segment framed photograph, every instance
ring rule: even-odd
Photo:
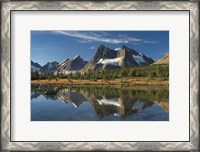
[[[46,150],[61,151],[65,150],[88,151],[102,150],[109,151],[117,150],[142,151],[150,150],[157,151],[181,151],[199,150],[199,42],[199,2],[195,1],[191,2],[182,1],[172,2],[158,1],[154,2],[136,1],[59,1],[55,2],[39,1],[2,1],[1,6],[1,93],[1,150],[32,150],[39,151]]]

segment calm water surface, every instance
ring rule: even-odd
[[[31,97],[31,121],[169,121],[169,92],[168,88],[158,87],[151,88],[131,87],[120,87],[98,86],[65,87],[51,87],[53,86],[40,87],[40,90],[36,90],[39,88],[32,86]],[[43,90],[57,90],[56,94],[45,95]]]

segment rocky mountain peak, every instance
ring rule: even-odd
[[[121,47],[122,49],[123,50],[131,52],[131,54],[138,55],[140,54],[136,51],[124,45]]]
[[[105,45],[100,45],[97,49],[93,57],[85,66],[83,70],[83,71],[94,70],[110,69],[117,68],[126,67],[130,67],[144,65],[148,65],[153,63],[154,62],[151,58],[144,55],[124,45],[123,46],[119,48],[115,48],[115,50],[113,50],[109,48],[104,46]]]
[[[105,47],[102,43],[99,47],[100,48],[106,48],[106,45]]]
[[[73,59],[75,60],[76,59],[83,59],[78,55],[76,55]]]
[[[56,61],[52,61],[54,62],[51,62],[51,64],[60,64]]]
[[[59,73],[66,74],[73,73],[77,71],[78,71],[85,66],[86,63],[87,65],[87,62],[82,59],[79,55],[76,55],[73,59],[69,60],[66,61],[61,63],[58,68],[57,72]]]
[[[121,48],[124,49],[130,49],[126,46],[124,45],[123,44]]]
[[[38,68],[41,68],[41,65],[36,62],[33,62],[31,59],[31,66],[34,66]]]
[[[40,70],[42,66],[36,62],[33,62],[31,59],[31,71],[33,71],[31,72],[38,71]]]
[[[55,72],[56,71],[59,64],[57,61],[52,61],[54,62],[47,62],[47,64],[45,64],[42,68],[41,66],[40,72],[44,73]]]
[[[61,66],[70,60],[68,58],[64,60],[60,63],[59,62],[59,66]]]
[[[109,48],[104,46],[105,45],[100,45],[97,49],[93,57],[93,59],[98,59],[96,60],[103,58],[103,59],[106,58],[110,58],[108,59],[115,58],[117,54],[117,52]]]
[[[63,61],[64,62],[69,61],[71,59],[68,58]]]

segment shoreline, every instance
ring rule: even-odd
[[[35,86],[42,85],[57,85],[61,86],[66,85],[72,86],[87,85],[91,85],[98,86],[96,85],[107,86],[169,86],[169,81],[167,80],[163,80],[163,78],[151,78],[151,79],[146,77],[142,77],[140,78],[125,78],[110,80],[95,80],[97,81],[91,80],[87,80],[67,79],[54,79],[50,80],[44,79],[46,80],[31,80],[31,85]]]

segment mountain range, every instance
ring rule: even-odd
[[[131,67],[143,65],[148,65],[153,63],[154,61],[152,58],[148,57],[143,54],[139,53],[136,51],[125,46],[123,46],[117,50],[113,50],[105,46],[102,45],[97,48],[96,52],[93,57],[85,66],[82,70],[85,71],[92,70],[96,70],[111,69],[125,67]]]
[[[32,72],[39,71],[41,71],[39,70],[43,67],[41,65],[36,62],[36,63],[32,61],[31,62],[31,70]]]
[[[97,49],[91,60],[87,61],[85,61],[78,55],[77,55],[72,59],[67,59],[60,63],[56,61],[52,62],[49,62],[43,66],[39,65],[39,64],[32,61],[31,62],[31,71],[33,72],[37,71],[41,73],[47,73],[52,72],[55,74],[65,74],[74,73],[78,71],[82,72],[86,72],[90,70],[94,71],[95,70],[111,69],[127,67],[131,67],[145,65],[149,65],[154,63],[156,64],[160,64],[164,63],[165,64],[169,63],[169,59],[168,61],[169,56],[163,57],[165,59],[161,59],[155,62],[152,58],[148,57],[145,55],[136,51],[136,50],[129,48],[128,47],[123,45],[122,47],[117,49],[113,50],[103,45],[100,45]]]

